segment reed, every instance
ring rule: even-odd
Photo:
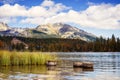
[[[6,53],[6,51],[2,51],[4,52],[0,52],[0,65],[6,66],[10,65],[11,61],[10,63],[10,58],[11,54]]]
[[[58,57],[54,54],[45,53],[39,52],[14,52],[4,51],[0,51],[0,66],[13,66],[28,65],[43,65],[49,60],[56,60],[57,58]]]

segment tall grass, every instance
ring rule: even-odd
[[[53,54],[38,52],[14,52],[4,51],[0,51],[0,66],[11,66],[9,65],[13,66],[16,65],[14,66],[23,65],[43,65],[47,62],[45,61],[52,60],[56,60],[57,57]]]

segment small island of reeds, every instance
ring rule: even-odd
[[[54,54],[39,52],[19,52],[11,51],[13,52],[7,51],[0,51],[0,66],[15,66],[30,65],[43,65],[47,62],[45,61],[51,60],[55,60],[56,59],[56,55]]]

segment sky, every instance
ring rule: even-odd
[[[66,23],[84,30],[90,33],[92,33],[96,35],[96,36],[111,37],[112,34],[116,35],[115,36],[120,38],[120,0],[0,0],[0,22],[2,22],[6,23],[11,27],[20,27],[25,28],[30,27],[34,28],[39,25],[43,24],[54,23],[60,23],[58,22]]]

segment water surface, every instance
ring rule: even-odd
[[[24,66],[0,67],[0,80],[33,80],[120,80],[120,53],[118,52],[114,53],[110,52],[105,53],[101,52],[97,53],[89,52],[90,53],[82,52],[84,53],[78,52],[71,53],[73,52],[69,53],[57,53],[61,60],[63,60],[64,61],[60,62],[59,66],[54,67],[38,66]],[[73,64],[71,63],[74,61],[86,61],[93,62],[94,64],[94,69],[89,69],[77,68],[73,68]]]

